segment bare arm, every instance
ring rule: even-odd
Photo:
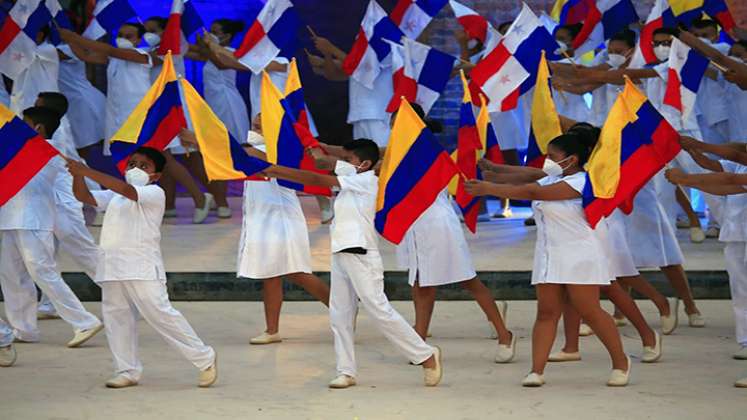
[[[489,182],[473,180],[469,180],[465,182],[465,188],[468,194],[475,196],[484,196],[488,195],[498,197],[522,200],[540,200],[549,201],[566,200],[580,198],[581,194],[565,182],[559,182],[551,185],[541,186],[536,183],[532,183],[521,185],[495,184]]]
[[[148,55],[143,54],[133,49],[124,49],[118,48],[106,43],[92,40],[83,37],[69,30],[60,28],[59,30],[61,38],[70,45],[74,44],[88,50],[102,55],[106,57],[111,57],[142,64],[147,64],[149,61]]]
[[[743,165],[747,165],[747,144],[743,143],[730,143],[722,145],[709,144],[687,136],[682,136],[680,142],[683,148],[689,152],[691,150],[697,150],[701,152],[714,154],[724,159],[739,163]]]
[[[732,72],[733,72],[739,77],[747,79],[747,65],[738,62],[730,58],[711,46],[705,43],[689,32],[681,31],[678,38],[684,43],[691,47],[711,60]]]
[[[133,201],[138,201],[138,197],[137,190],[131,185],[120,179],[92,169],[84,164],[70,159],[66,159],[68,171],[74,176],[74,193],[78,199],[85,203],[90,204],[90,201],[83,200],[93,200],[93,205],[97,205],[90,192],[86,187],[84,191],[78,185],[78,192],[75,188],[75,178],[81,180],[86,177],[98,183],[103,187],[119,194]]]
[[[76,57],[83,61],[87,63],[94,64],[107,64],[108,58],[106,55],[89,50],[74,42],[67,42]]]
[[[80,175],[73,175],[73,192],[75,197],[81,202],[89,205],[94,207],[98,207],[98,204],[88,188],[85,182],[85,178]]]
[[[522,185],[535,182],[545,176],[544,172],[540,177],[535,175],[526,173],[498,173],[490,171],[486,171],[482,173],[484,180],[497,184],[501,184]]]
[[[286,180],[306,185],[311,185],[331,188],[340,186],[339,182],[336,176],[323,174],[276,165],[272,165],[264,171],[267,176]]]
[[[705,169],[716,172],[722,172],[723,168],[721,164],[717,161],[709,158],[697,149],[688,150],[688,152],[695,162],[700,166]]]
[[[501,164],[496,164],[484,158],[477,162],[481,170],[485,171],[489,171],[501,174],[521,174],[535,176],[539,179],[547,175],[541,170],[542,169],[526,166],[520,166]]]

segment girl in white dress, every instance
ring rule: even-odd
[[[496,184],[486,181],[471,180],[466,183],[467,193],[477,196],[490,195],[533,201],[533,209],[537,225],[537,239],[532,277],[532,284],[536,286],[538,311],[532,337],[532,369],[522,382],[523,386],[542,386],[544,382],[543,373],[556,334],[557,324],[567,301],[586,321],[608,350],[612,361],[613,370],[607,383],[608,386],[627,386],[631,364],[629,358],[625,355],[619,333],[611,316],[602,309],[599,302],[599,286],[608,286],[613,278],[600,238],[589,225],[583,212],[581,196],[586,182],[586,174],[582,169],[591,154],[591,145],[584,143],[585,137],[572,133],[557,136],[548,146],[548,166],[560,165],[555,176],[547,176],[534,183],[520,185]]]

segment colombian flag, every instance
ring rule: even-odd
[[[609,215],[618,207],[628,214],[631,210],[634,196],[649,180],[680,152],[679,135],[628,78],[624,90],[617,98],[602,129],[599,140],[586,167],[587,180],[583,194],[583,207],[590,226],[595,227],[601,218]]]
[[[382,236],[391,242],[399,244],[407,231],[420,215],[431,206],[439,194],[459,171],[456,165],[449,155],[440,145],[407,101],[403,99],[395,120],[380,171],[378,194],[376,206],[375,227]]]
[[[526,165],[539,168],[543,166],[544,160],[547,153],[547,147],[550,141],[562,134],[560,122],[552,97],[549,80],[549,70],[545,56],[545,52],[543,50],[537,72],[536,82],[533,94],[533,100],[531,109],[530,128],[526,161]]]
[[[502,154],[494,128],[490,119],[485,97],[481,95],[480,98],[481,104],[481,108],[477,118],[477,126],[481,141],[484,156],[481,156],[496,164],[506,164]]]
[[[0,103],[0,207],[4,204],[23,188],[49,161],[58,154],[57,150],[53,147],[34,130],[7,108]]]
[[[561,25],[569,25],[583,22],[587,15],[589,10],[588,3],[584,0],[556,0],[550,14],[553,19]]]
[[[668,0],[672,11],[677,21],[689,26],[694,19],[701,18],[704,13],[716,20],[727,32],[732,30],[735,26],[735,20],[730,12],[725,0]]]
[[[254,175],[270,166],[267,162],[247,154],[236,139],[232,137],[221,120],[216,116],[206,102],[186,79],[180,79],[184,99],[199,146],[207,176],[209,180],[227,180],[256,179]]]
[[[121,172],[125,171],[128,158],[137,148],[145,146],[159,150],[163,150],[178,134],[181,129],[187,127],[179,91],[179,85],[173,65],[172,57],[169,52],[164,58],[163,68],[159,76],[141,101],[117,132],[112,137],[111,152],[115,163]]]

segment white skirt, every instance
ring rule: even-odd
[[[615,278],[624,277],[630,277],[639,275],[628,244],[625,229],[625,220],[626,216],[617,208],[609,217],[604,219],[601,223],[607,223],[606,238],[607,253],[610,265],[610,269]]]

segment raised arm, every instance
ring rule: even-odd
[[[109,175],[92,169],[84,164],[74,160],[66,158],[68,171],[73,175],[74,179],[73,187],[75,196],[81,201],[88,204],[98,205],[86,186],[84,191],[80,184],[76,190],[76,179],[78,179],[78,185],[84,176],[98,183],[103,187],[119,194],[133,201],[138,201],[138,197],[137,190],[131,185],[118,178]]]

